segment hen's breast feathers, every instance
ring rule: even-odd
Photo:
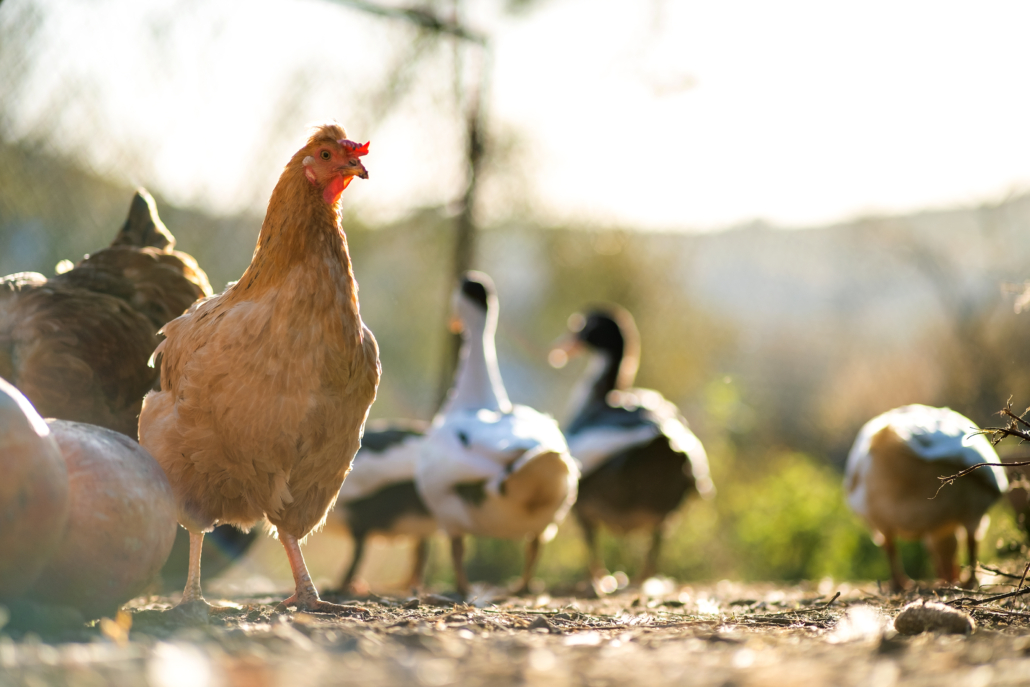
[[[167,339],[161,346],[162,394],[169,394],[174,401],[160,405],[177,416],[173,424],[150,418],[147,399],[139,427],[142,441],[159,444],[154,456],[182,479],[171,480],[184,492],[198,491],[192,500],[205,513],[193,513],[198,520],[251,521],[265,513],[276,514],[310,490],[334,497],[358,445],[360,428],[374,399],[380,373],[376,341],[354,312],[337,301],[341,290],[312,276],[311,271],[300,271],[277,288],[254,292],[255,300],[245,300],[238,283],[222,294],[202,302],[163,329]],[[310,528],[323,516],[327,501],[316,518],[299,529]],[[238,503],[217,504],[220,496]],[[158,436],[151,435],[151,423]]]

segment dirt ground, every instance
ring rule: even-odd
[[[209,618],[164,612],[174,599],[156,596],[134,601],[118,619],[44,635],[10,629],[0,636],[0,685],[144,685],[170,686],[385,685],[679,685],[920,685],[977,687],[1030,684],[1030,594],[976,604],[976,600],[1012,591],[1019,581],[996,577],[976,595],[945,587],[892,596],[881,592],[876,583],[855,585],[823,583],[788,587],[766,584],[679,585],[667,580],[650,580],[641,588],[628,588],[600,600],[546,595],[509,598],[480,587],[472,604],[456,603],[439,595],[345,600],[353,609],[344,617],[275,611],[282,595],[232,598],[235,609]],[[905,604],[919,598],[943,601],[968,610],[977,627],[970,635],[928,633],[905,637],[893,628],[892,619]]]

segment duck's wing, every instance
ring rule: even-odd
[[[685,454],[699,493],[706,497],[714,495],[714,485],[711,479],[708,457],[699,439],[694,434],[676,406],[656,391],[644,389],[632,389],[610,394],[603,404],[597,404],[580,415],[571,426],[567,435],[570,451],[579,464],[583,475],[588,475],[614,456],[638,446],[645,446],[659,436],[664,436],[672,449]]]
[[[511,413],[502,413],[485,410],[450,413],[442,424],[434,427],[432,434],[435,440],[450,449],[453,459],[467,463],[471,471],[487,479],[510,468],[511,462],[526,452],[542,446],[565,452],[567,447],[564,437],[553,419],[524,406],[515,406]]]
[[[425,427],[410,423],[369,426],[362,437],[362,444],[352,463],[351,469],[341,488],[338,498],[338,503],[347,503],[364,498],[391,484],[413,480],[421,444],[424,440]]]
[[[871,444],[875,435],[888,426],[920,459],[931,462],[938,461],[952,462],[968,467],[981,463],[1000,463],[997,453],[975,423],[951,409],[914,404],[889,411],[869,421],[861,429],[849,454],[846,469],[845,483],[850,493],[855,494],[861,487],[861,478],[869,459]],[[1008,483],[1004,468],[991,466],[974,471],[969,477],[980,480],[1000,493],[1007,490]]]
[[[461,485],[480,494],[500,492],[499,485],[511,474],[534,457],[557,452],[567,456],[569,452],[564,438],[554,419],[526,407],[515,406],[511,413],[501,413],[485,410],[452,411],[436,419],[422,446],[416,472],[416,485],[424,501],[445,526],[458,524],[467,531],[473,524],[462,499],[455,493]]]
[[[505,418],[510,437],[505,443],[515,448],[508,453],[510,457],[505,464],[503,472],[497,474],[486,487],[496,493],[500,492],[502,483],[510,475],[518,471],[535,459],[546,454],[564,455],[577,482],[579,478],[579,467],[569,456],[569,446],[557,423],[552,417],[526,406],[515,405],[510,415]]]

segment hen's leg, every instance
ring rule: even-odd
[[[469,585],[463,563],[464,551],[463,537],[459,535],[451,538],[451,546],[452,560],[455,572],[455,577],[456,589],[458,593],[463,599],[467,597],[469,590]]]
[[[540,536],[536,535],[528,541],[526,549],[524,569],[521,581],[514,593],[520,595],[529,591],[529,585],[532,578],[539,555],[541,544]]]
[[[424,537],[420,537],[417,541],[412,572],[409,581],[409,586],[412,590],[414,594],[418,594],[422,586],[425,568],[428,557],[428,539]]]
[[[204,536],[203,532],[197,533],[189,532],[189,539],[190,545],[187,582],[180,604],[186,604],[191,602],[198,601],[206,603],[203,596],[200,582],[201,558]]]
[[[324,601],[320,599],[307,569],[297,538],[280,530],[279,537],[285,549],[292,571],[296,588],[295,594],[280,603],[281,607],[295,606],[299,611],[330,613],[352,613],[366,610],[353,606],[345,606]]]
[[[190,549],[187,582],[181,601],[173,610],[180,614],[184,614],[193,619],[204,618],[211,613],[218,613],[235,610],[231,607],[225,607],[211,606],[204,598],[202,592],[200,578],[201,556],[204,538],[204,533],[189,532],[190,544]]]

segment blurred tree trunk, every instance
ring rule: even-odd
[[[456,99],[460,107],[465,101],[466,135],[466,159],[467,171],[466,184],[455,219],[455,240],[451,275],[445,296],[448,310],[450,295],[463,273],[471,269],[475,255],[477,227],[475,213],[479,176],[486,151],[485,138],[486,118],[483,106],[490,77],[489,40],[486,36],[464,25],[460,18],[461,0],[452,0],[450,19],[440,16],[429,6],[417,7],[388,6],[366,0],[333,0],[365,12],[407,21],[440,38],[448,37],[455,41],[454,74]],[[461,342],[460,334],[447,334],[433,415],[445,399],[455,373]],[[461,45],[471,45],[479,49],[480,62],[465,95],[461,49]]]
[[[445,298],[450,298],[450,291],[455,288],[464,273],[472,268],[475,255],[477,229],[475,213],[478,179],[485,152],[483,129],[483,114],[481,106],[482,88],[477,87],[470,95],[466,121],[466,143],[467,183],[455,221],[455,238],[451,277]],[[441,369],[438,385],[436,408],[440,407],[446,399],[456,370],[461,344],[461,334],[450,333],[445,348],[445,356]]]

